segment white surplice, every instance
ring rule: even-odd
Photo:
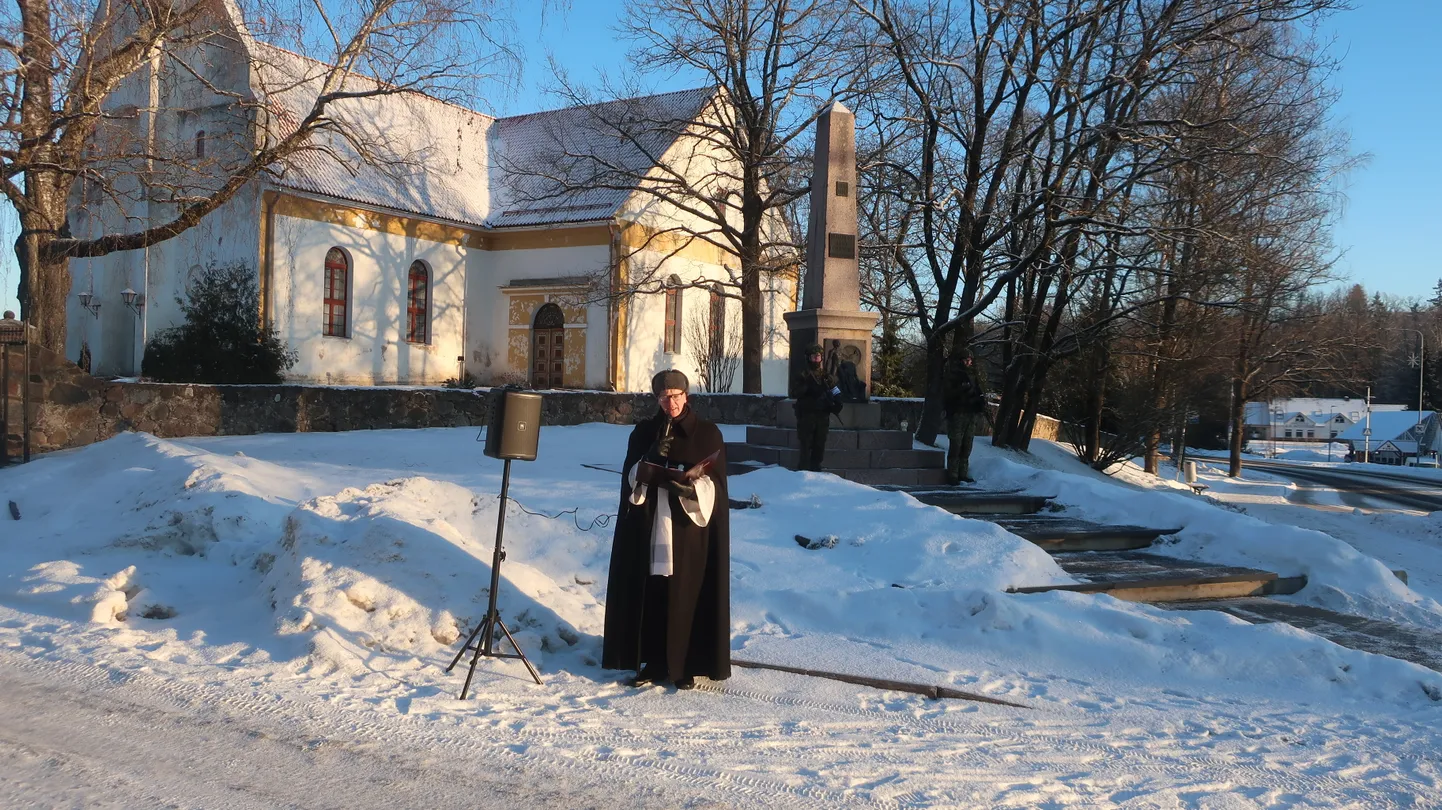
[[[650,571],[652,575],[670,576],[673,572],[674,553],[673,548],[674,539],[673,520],[669,497],[663,496],[657,499],[651,542],[651,562]],[[715,508],[716,486],[708,473],[692,482],[696,490],[696,499],[679,495],[678,499],[687,518],[698,527],[706,527]],[[630,502],[634,505],[644,505],[652,485],[637,485],[637,472],[639,462],[629,470],[628,481],[631,487]]]

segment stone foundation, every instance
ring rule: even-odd
[[[200,436],[468,426],[484,425],[489,419],[489,392],[435,388],[333,387],[296,385],[247,385],[225,386],[116,382],[87,375],[63,356],[32,346],[31,394],[31,452],[40,453],[87,445],[126,431],[141,431],[165,438]],[[544,391],[543,418],[544,425],[570,425],[594,422],[631,425],[655,413],[650,394],[589,391]],[[733,394],[694,394],[691,402],[699,414],[719,424],[775,426],[780,396]],[[22,359],[20,347],[11,347],[10,376],[4,381],[11,393],[7,442],[12,460],[20,455]],[[920,418],[922,399],[876,399],[882,428],[896,430],[904,420],[913,429]],[[1035,436],[1054,438],[1054,419],[1048,437],[1040,419]]]

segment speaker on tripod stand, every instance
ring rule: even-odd
[[[500,566],[505,557],[503,538],[511,465],[512,460],[534,461],[537,456],[542,398],[538,393],[523,391],[513,387],[504,387],[494,393],[484,447],[484,455],[504,460],[502,484],[498,509],[497,527],[491,572],[488,609],[485,618],[472,632],[445,671],[450,673],[467,651],[474,651],[459,699],[466,699],[479,657],[518,658],[523,662],[538,685],[542,682],[535,668],[527,658],[500,617],[497,606]],[[496,633],[499,629],[516,652],[506,653],[498,651]]]

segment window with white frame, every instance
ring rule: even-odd
[[[677,289],[667,289],[665,293],[665,318],[663,342],[663,352],[670,354],[679,353],[681,343],[682,307],[681,291]]]
[[[348,337],[349,256],[339,247],[332,247],[326,254],[324,266],[325,278],[323,309],[324,327],[323,332],[324,336]]]
[[[429,269],[423,261],[415,261],[410,267],[408,278],[407,311],[407,340],[412,343],[427,344],[429,336],[429,298],[430,278]]]

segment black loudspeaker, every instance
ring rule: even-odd
[[[485,456],[500,459],[533,461],[537,457],[542,401],[542,397],[539,393],[502,389],[494,393],[484,450]]]

